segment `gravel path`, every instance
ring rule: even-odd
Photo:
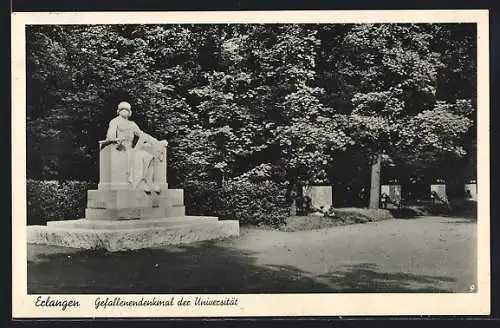
[[[234,239],[141,251],[112,253],[74,250],[48,246],[30,245],[28,249],[28,289],[30,293],[172,293],[195,292],[226,293],[259,292],[467,292],[476,282],[476,222],[461,218],[424,217],[410,220],[390,220],[372,223],[333,227],[319,230],[295,232],[285,232],[242,227],[240,238]]]
[[[378,289],[437,289],[445,291],[467,291],[476,280],[475,272],[476,264],[476,225],[468,220],[437,217],[426,217],[412,220],[391,220],[373,223],[353,225],[319,230],[292,233],[272,232],[253,229],[245,232],[240,240],[225,243],[229,246],[258,252],[257,263],[264,266],[291,266],[303,271],[308,275],[334,288],[346,289],[345,281],[354,289],[359,288]]]

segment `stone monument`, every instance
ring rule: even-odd
[[[466,199],[470,200],[477,201],[477,186],[476,181],[472,180],[473,181],[470,181],[464,185],[464,190]]]
[[[129,118],[132,113],[129,103],[123,102],[118,105],[118,116],[110,121],[106,139],[99,142],[99,182],[97,190],[88,190],[85,218],[75,220],[49,221],[46,226],[28,226],[27,235],[28,243],[43,244],[90,249],[103,249],[114,251],[145,248],[169,244],[187,243],[197,241],[215,239],[239,235],[239,222],[235,220],[219,221],[217,217],[186,216],[182,189],[169,189],[166,175],[167,155],[166,148],[168,144],[165,140],[159,141],[143,131]]]
[[[431,197],[434,197],[434,201],[435,203],[446,204],[448,203],[448,199],[446,189],[446,184],[444,180],[442,179],[437,179],[435,183],[430,186]]]
[[[385,194],[388,198],[387,203],[388,208],[392,208],[401,204],[402,198],[402,187],[400,184],[392,183],[391,184],[387,184],[381,185],[381,195]]]
[[[325,211],[333,205],[332,186],[303,186],[303,195],[311,198],[311,204],[314,208],[319,209],[323,208]]]

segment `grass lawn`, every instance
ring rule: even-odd
[[[451,199],[449,205],[437,204],[426,204],[407,206],[401,208],[383,209],[355,208],[341,208],[335,209],[335,217],[307,216],[293,216],[288,218],[284,224],[278,227],[278,230],[290,232],[320,229],[336,226],[348,225],[371,222],[376,222],[391,219],[408,219],[426,216],[461,217],[475,220],[477,216],[477,202],[468,200],[456,199]]]
[[[390,210],[380,209],[356,208],[340,208],[335,210],[335,217],[325,217],[309,215],[310,216],[293,216],[288,218],[284,224],[277,229],[288,232],[310,230],[321,229],[336,226],[347,225],[359,223],[376,222],[389,219],[393,219],[394,217]]]

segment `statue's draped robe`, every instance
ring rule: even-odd
[[[145,189],[150,189],[153,178],[153,169],[150,167],[154,157],[154,148],[159,141],[140,130],[137,124],[134,122],[118,116],[110,121],[106,139],[111,140],[119,139],[122,146],[127,153],[128,162],[127,171],[128,182],[132,184],[135,189],[143,183],[145,183]],[[135,147],[133,147],[133,140],[136,135],[139,139]]]

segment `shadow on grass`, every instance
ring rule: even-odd
[[[475,217],[468,218],[460,217],[461,220],[454,220],[446,221],[442,221],[439,223],[450,224],[473,224],[477,223],[477,218]],[[455,218],[454,216],[453,218]]]
[[[250,252],[229,248],[220,247],[209,242],[205,242],[183,246],[109,253],[104,251],[82,251],[70,254],[58,254],[40,255],[32,261],[28,261],[28,293],[73,294],[116,293],[139,294],[157,293],[161,294],[174,293],[229,293],[328,292],[328,286],[306,277],[299,269],[277,270],[257,265],[254,258]]]
[[[372,263],[363,263],[359,264],[344,266],[340,270],[319,276],[319,280],[327,283],[333,291],[347,293],[366,293],[389,292],[394,293],[403,292],[432,293],[455,292],[451,286],[456,280],[452,278],[440,276],[418,275],[407,273],[390,273],[378,271],[376,265]]]
[[[454,217],[460,217],[466,219],[473,219],[477,218],[477,202],[468,200],[458,199],[452,199],[449,204],[426,204],[407,206],[400,208],[388,209],[395,218],[400,218],[404,219],[415,218],[421,216],[431,216]]]
[[[469,221],[473,222],[477,222],[477,212],[459,212],[455,211],[450,213],[448,213],[440,216],[447,217],[456,218],[458,217],[463,218]]]
[[[177,293],[181,294],[200,293],[266,293],[385,292],[450,292],[452,288],[448,288],[442,284],[455,282],[452,278],[399,273],[388,273],[380,272],[375,264],[367,263],[342,267],[337,271],[317,276],[300,270],[293,266],[273,265],[257,265],[251,252],[218,246],[208,242],[183,246],[110,253],[103,251],[82,251],[45,254],[44,250],[28,262],[28,293],[33,294],[160,294]]]
[[[423,216],[424,214],[417,210],[412,208],[402,207],[404,208],[399,208],[389,209],[390,212],[394,218],[403,219],[407,219],[414,218],[419,216]]]

